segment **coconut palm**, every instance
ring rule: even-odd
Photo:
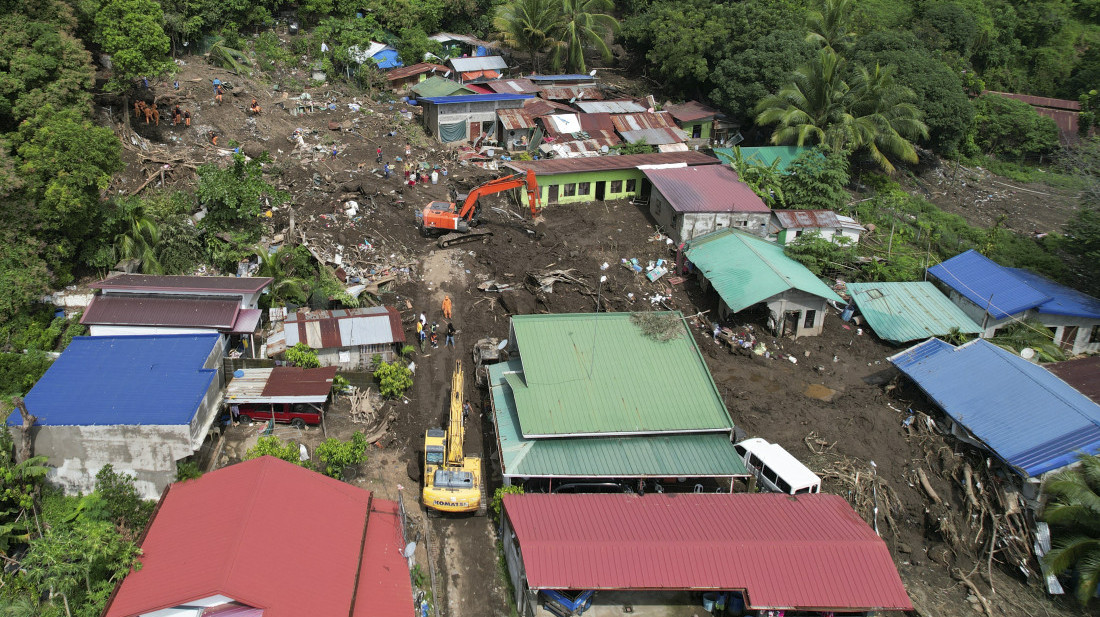
[[[161,274],[163,270],[157,254],[157,250],[161,237],[160,231],[156,223],[146,212],[143,206],[136,205],[129,208],[119,222],[120,227],[115,236],[113,245],[116,261],[131,259],[138,259],[141,263],[141,272],[148,274]]]
[[[805,39],[809,42],[814,42],[833,49],[844,49],[854,38],[855,34],[850,28],[850,22],[854,9],[853,0],[825,0],[821,11],[813,11],[808,14],[806,24],[808,31]]]
[[[554,30],[554,37],[558,43],[554,45],[551,54],[552,65],[556,69],[564,66],[567,71],[582,73],[586,72],[584,53],[585,47],[594,47],[606,63],[612,59],[612,53],[605,39],[608,34],[613,34],[619,32],[619,22],[607,12],[614,8],[613,0],[560,0],[561,8],[557,26]]]
[[[865,149],[875,163],[889,174],[896,170],[887,155],[909,163],[917,163],[916,150],[908,138],[928,138],[928,128],[919,118],[920,113],[916,106],[908,102],[913,96],[912,91],[895,83],[892,66],[883,67],[876,65],[873,71],[859,65],[851,92],[852,98],[851,111],[854,121],[850,126],[853,150]]]
[[[505,46],[526,51],[530,56],[535,73],[540,72],[541,54],[549,50],[556,42],[551,32],[558,26],[561,8],[559,0],[511,0],[498,7],[492,22],[497,40]]]
[[[284,245],[272,252],[261,246],[256,246],[255,250],[259,259],[258,276],[272,278],[270,289],[270,306],[283,306],[287,300],[302,301],[307,297],[306,290],[307,285],[306,280],[298,276],[293,263],[294,259],[294,249],[288,245]]]
[[[1045,489],[1050,498],[1043,510],[1042,517],[1052,527],[1053,549],[1042,559],[1050,572],[1058,576],[1073,569],[1076,575],[1075,595],[1082,605],[1086,605],[1096,595],[1100,578],[1100,461],[1097,457],[1081,454],[1079,467],[1059,472],[1046,481]]]
[[[1036,351],[1040,361],[1045,362],[1061,361],[1066,359],[1065,353],[1054,341],[1054,332],[1043,325],[1037,320],[1032,319],[1021,322],[1017,322],[999,330],[995,336],[989,339],[990,342],[1018,355],[1024,348],[1030,348]]]
[[[783,173],[780,169],[781,160],[777,157],[769,166],[757,161],[748,160],[744,157],[740,146],[733,146],[733,156],[716,150],[718,157],[726,162],[737,172],[739,179],[747,185],[771,208],[786,208],[786,203],[781,181]]]

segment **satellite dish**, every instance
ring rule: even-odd
[[[450,76],[451,72],[451,71],[448,70],[444,75],[445,78]]]
[[[509,343],[508,339],[504,339],[499,342],[497,346],[497,350],[504,350],[507,346]]]
[[[595,77],[597,71],[594,69],[588,74],[592,77]]]
[[[1020,351],[1020,356],[1024,359],[1028,361],[1032,361],[1036,354],[1036,351],[1030,347],[1026,347]]]

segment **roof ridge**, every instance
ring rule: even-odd
[[[744,234],[738,233],[738,236],[742,238],[742,242],[746,247],[760,258],[769,268],[785,282],[787,283],[789,288],[802,289],[793,283],[789,277],[778,269],[771,261],[748,240],[753,240],[756,238],[751,238]]]

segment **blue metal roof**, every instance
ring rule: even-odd
[[[25,397],[28,412],[38,417],[37,425],[185,425],[190,423],[217,372],[202,367],[220,340],[219,335],[213,333],[197,335],[171,335],[76,337]],[[21,424],[17,410],[8,417],[8,425]]]
[[[1039,306],[1040,314],[1051,314],[1096,319],[1100,319],[1100,299],[1088,295],[1045,278],[1035,273],[1022,269],[1008,268],[1012,273],[1036,290],[1053,298]]]
[[[423,98],[419,100],[430,102],[434,104],[452,104],[472,102],[490,102],[512,100],[518,100],[534,98],[534,95],[528,94],[496,93],[490,94],[456,95],[450,96]]]
[[[1096,454],[1100,449],[1100,406],[1045,369],[982,339],[978,339],[957,348],[939,339],[932,338],[888,359],[912,379],[949,416],[980,440],[999,458],[1025,476],[1037,476],[1073,463],[1079,451]]]
[[[983,309],[987,309],[990,315],[996,319],[1002,319],[1038,306],[1052,299],[1048,294],[1034,288],[1015,275],[1012,269],[1004,267],[971,249],[928,269],[929,273]]]

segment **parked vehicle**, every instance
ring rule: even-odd
[[[301,428],[307,425],[318,425],[321,421],[321,411],[310,405],[302,403],[242,403],[237,405],[239,410],[238,420],[244,422],[265,422],[272,419],[276,422],[283,423],[289,423],[297,428]]]
[[[770,443],[760,438],[750,438],[735,444],[735,448],[744,461],[750,472],[753,473],[760,485],[770,491],[794,495],[820,492],[821,479],[779,445]]]
[[[543,607],[551,613],[560,617],[568,617],[580,615],[590,608],[596,590],[539,590],[543,600]]]

